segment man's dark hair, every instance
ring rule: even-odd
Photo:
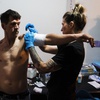
[[[1,23],[3,23],[7,24],[9,22],[9,18],[12,17],[14,19],[21,19],[21,15],[17,12],[13,10],[9,9],[0,15]]]

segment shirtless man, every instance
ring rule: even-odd
[[[0,42],[0,77],[1,75],[0,82],[0,100],[29,100],[30,96],[28,91],[27,80],[27,68],[29,56],[28,52],[25,48],[24,38],[19,38],[18,33],[19,35],[19,31],[20,21],[21,17],[19,13],[13,10],[9,9],[8,10],[1,14],[0,18],[1,20],[1,25],[4,31],[4,37]],[[84,35],[81,34],[79,35],[74,34],[70,35],[63,35],[61,34],[60,36],[55,34],[47,34],[49,35],[45,35],[44,41],[42,37],[43,46],[43,44],[60,44],[56,42],[57,41],[60,39],[60,42],[69,42],[73,40],[75,40],[80,37],[82,40],[82,38],[90,41],[94,39],[89,35],[88,34]],[[92,42],[91,42],[92,44],[94,43]],[[56,41],[55,40],[56,38]]]

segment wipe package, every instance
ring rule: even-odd
[[[100,47],[100,41],[99,40],[95,40],[97,41],[94,41],[95,45],[95,47]]]

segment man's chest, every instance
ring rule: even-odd
[[[0,63],[4,63],[4,62],[8,63],[15,62],[21,62],[26,61],[27,58],[28,60],[28,55],[27,51],[25,51],[22,45],[18,44],[17,44],[15,45],[14,45],[10,48],[5,48],[7,49],[4,48],[0,49]]]

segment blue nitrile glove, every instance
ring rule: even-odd
[[[33,24],[29,23],[25,26],[25,30],[27,31],[28,29],[29,31],[34,33],[38,33],[38,32],[35,28]]]
[[[35,42],[34,36],[36,33],[31,32],[27,32],[24,36],[25,43],[26,45],[25,49],[27,50],[31,47],[34,47],[34,40]]]

